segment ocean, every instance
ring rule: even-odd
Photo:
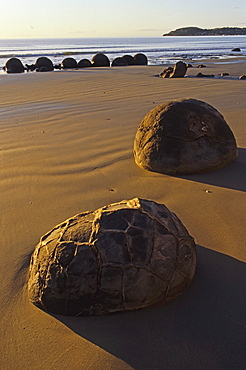
[[[85,58],[91,60],[94,55],[98,53],[105,53],[111,61],[115,58],[127,54],[134,55],[138,53],[144,53],[148,58],[148,65],[160,65],[173,64],[180,60],[189,60],[200,61],[207,58],[214,59],[220,59],[222,63],[224,58],[228,58],[232,63],[235,56],[246,56],[246,36],[192,36],[172,37],[169,36],[165,37],[135,38],[78,38],[44,39],[0,39],[0,68],[2,69],[8,59],[15,57],[19,58],[23,64],[33,64],[38,57],[45,56],[51,59],[54,64],[60,64],[65,57],[73,57],[78,61]],[[232,48],[240,48],[241,52],[232,52]]]

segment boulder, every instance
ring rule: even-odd
[[[24,66],[20,60],[21,59],[16,58],[12,57],[14,58],[10,58],[6,63],[4,69],[7,73],[23,73],[25,69]]]
[[[83,59],[79,61],[77,67],[80,68],[85,68],[90,67],[92,66],[91,62],[87,59]]]
[[[134,64],[137,65],[147,65],[148,63],[148,59],[146,55],[141,53],[137,53],[139,54],[134,55]]]
[[[62,62],[61,65],[61,67],[64,69],[76,69],[77,67],[77,62],[74,58],[70,57],[65,58]]]
[[[235,48],[234,48],[230,51],[237,52],[241,52],[241,49],[237,47]]]
[[[49,58],[45,57],[40,57],[36,60],[35,67],[37,72],[41,70],[42,71],[53,71],[54,69],[53,63]]]
[[[110,62],[108,57],[104,54],[103,53],[99,53],[95,55],[94,55],[92,59],[92,65],[95,67],[106,67],[110,66]]]
[[[173,71],[170,75],[169,77],[172,78],[180,78],[185,76],[187,70],[187,66],[184,62],[180,61],[176,63],[173,69]]]
[[[197,77],[203,77],[212,78],[215,76],[212,74],[204,74],[200,72],[200,73],[197,74]]]
[[[123,55],[122,57],[125,62],[129,65],[134,65],[135,63],[134,57],[130,55]]]
[[[140,124],[137,131],[134,142],[134,156],[136,164],[142,168],[152,171],[172,175],[193,174],[204,173],[220,169],[232,163],[238,156],[236,141],[233,133],[221,114],[213,107],[205,102],[194,99],[182,99],[165,103],[158,106],[151,110],[144,118]]]
[[[173,67],[169,67],[165,69],[160,73],[159,77],[160,76],[162,78],[169,78],[171,73],[173,72]]]
[[[241,80],[245,80],[246,79],[246,75],[242,75],[238,78]]]
[[[103,315],[119,311],[126,311],[139,309],[161,301],[165,304],[175,299],[185,291],[192,281],[196,266],[196,247],[193,239],[177,216],[162,204],[143,199],[135,198],[108,205],[99,209],[78,214],[55,227],[41,238],[39,243],[36,247],[31,260],[28,281],[28,292],[31,302],[45,311],[56,314],[75,316],[90,315]]]
[[[34,64],[32,64],[28,65],[30,64],[25,64],[26,69],[29,73],[29,71],[34,71],[36,69],[36,65]]]
[[[112,61],[111,67],[112,65],[112,67],[115,66],[127,66],[128,64],[122,57],[118,57],[116,58]]]

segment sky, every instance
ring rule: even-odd
[[[3,4],[0,11],[0,39],[11,38],[49,38],[94,37],[154,37],[182,27],[195,26],[203,28],[228,27],[246,27],[246,0],[172,0],[57,0],[0,0]]]

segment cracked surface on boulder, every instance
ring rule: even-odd
[[[196,265],[196,252],[194,240],[176,215],[168,210],[165,206],[151,201],[136,198],[109,205],[92,212],[81,213],[67,220],[54,228],[42,237],[33,254],[30,265],[28,284],[28,291],[30,300],[41,309],[52,313],[77,316],[82,315],[100,315],[118,311],[139,309],[161,300],[166,303],[176,298],[186,290],[193,278]]]
[[[142,168],[152,171],[173,175],[192,174],[210,172],[225,167],[234,161],[238,155],[235,137],[221,114],[212,106],[204,102],[194,99],[183,99],[169,102],[158,106],[151,110],[144,118],[140,124],[137,131],[134,142],[134,156],[136,164]]]

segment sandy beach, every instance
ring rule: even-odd
[[[246,73],[246,63],[245,59],[229,64],[210,61],[201,62],[208,68],[189,68],[185,79],[163,79],[158,76],[164,66],[140,66],[93,68],[79,70],[0,75],[0,162],[1,166],[0,185],[1,200],[0,255],[0,311],[1,369],[38,369],[105,370],[126,369],[149,370],[245,369],[246,365],[246,244],[246,196],[246,81],[237,78]],[[26,281],[30,257],[41,236],[57,224],[78,213],[134,197],[149,199],[164,204],[180,218],[197,244],[197,270],[192,284],[184,295],[168,305],[157,304],[156,306],[138,311],[91,317],[67,317],[45,313],[30,303],[27,296]],[[144,116],[154,107],[167,101],[188,97],[205,101],[220,111],[236,136],[239,158],[228,167],[206,174],[174,177],[147,171],[139,168],[133,161],[133,142],[137,128]],[[214,74],[215,78],[196,78],[198,72]],[[229,72],[229,77],[219,77],[222,72]]]

